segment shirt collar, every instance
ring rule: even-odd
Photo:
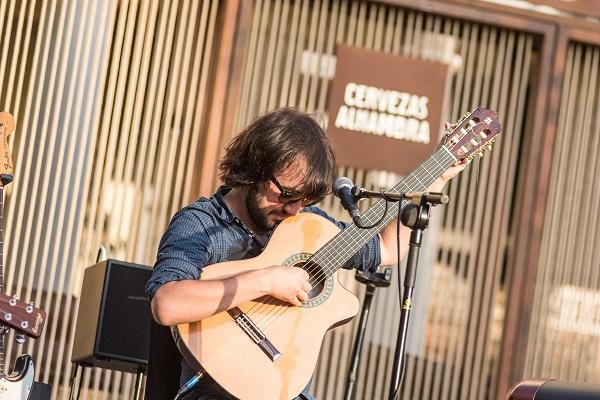
[[[237,218],[225,202],[224,196],[233,188],[222,185],[217,190],[213,196],[212,199],[220,218],[229,223],[233,223]]]

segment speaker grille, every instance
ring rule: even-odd
[[[147,363],[151,314],[149,301],[144,289],[152,271],[146,267],[121,264],[112,261],[107,271],[105,282],[105,301],[101,316],[103,323],[99,326],[98,354],[113,357],[121,357],[125,360],[130,360],[134,362]]]

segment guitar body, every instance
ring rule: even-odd
[[[0,400],[27,400],[30,395],[34,380],[34,367],[32,358],[28,355],[22,355],[17,358],[13,372],[9,375],[0,377]]]
[[[178,347],[190,365],[197,368],[201,367],[228,392],[240,399],[272,400],[290,399],[298,395],[308,383],[314,371],[324,334],[332,327],[348,321],[358,312],[359,303],[357,297],[342,286],[338,279],[338,274],[351,272],[341,269],[326,280],[318,295],[312,296],[304,307],[288,306],[268,296],[239,305],[239,309],[249,317],[278,351],[281,355],[273,361],[235,321],[229,312],[223,312],[195,323],[178,325],[173,331]],[[204,268],[201,280],[220,279],[272,265],[300,265],[305,260],[341,231],[338,227],[323,217],[310,213],[303,213],[285,220],[277,227],[264,251],[256,258],[215,264]]]

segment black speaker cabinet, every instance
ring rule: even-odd
[[[151,311],[149,300],[144,289],[153,269],[147,266],[109,259],[89,267],[85,270],[76,325],[72,356],[72,362],[85,366],[91,366],[134,373],[147,370]]]
[[[44,383],[38,382],[34,382],[33,385],[32,390],[28,399],[29,400],[51,400],[51,385]]]

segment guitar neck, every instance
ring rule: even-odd
[[[4,292],[4,272],[3,257],[4,253],[3,248],[4,235],[3,226],[4,224],[3,219],[4,197],[4,186],[0,186],[0,292]]]
[[[4,237],[3,224],[4,192],[4,186],[0,186],[0,293],[4,293],[4,269],[3,260],[4,256],[3,245]],[[5,363],[4,356],[4,348],[5,336],[6,330],[4,326],[0,326],[0,377],[4,372]]]
[[[342,231],[311,257],[311,262],[321,266],[327,277],[331,276],[353,256],[370,240],[375,236],[398,215],[398,207],[394,206],[388,208],[386,213],[386,200],[379,200],[363,214],[362,223],[366,226],[371,226],[381,219],[380,223],[369,229],[365,229],[352,225]],[[440,147],[433,155],[393,188],[392,192],[400,193],[424,191],[428,187],[449,167],[457,160],[445,147]],[[402,200],[402,208],[406,205],[408,201]]]

